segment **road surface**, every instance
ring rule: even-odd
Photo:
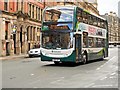
[[[81,64],[77,65],[70,65],[64,64],[56,65],[52,62],[41,62],[39,57],[33,58],[22,58],[11,60],[4,60],[2,63],[2,87],[5,88],[118,88],[118,48],[110,48],[109,51],[109,56],[107,59],[103,60],[96,60],[84,65]]]

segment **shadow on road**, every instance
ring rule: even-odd
[[[51,64],[44,65],[41,67],[76,67],[81,65],[81,66],[93,63],[98,62],[107,62],[109,60],[105,59],[104,60],[100,59],[96,59],[98,60],[93,60],[89,61],[85,64],[79,63],[67,63],[69,62],[64,63],[54,64],[55,63]]]

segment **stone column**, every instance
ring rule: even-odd
[[[14,55],[14,47],[13,49],[14,45],[13,38],[11,38],[12,34],[12,24],[10,22],[8,25],[8,35],[9,45],[8,43],[9,53],[10,55]]]
[[[37,14],[36,10],[36,6],[34,6],[34,19],[36,19],[36,12]]]
[[[0,30],[0,56],[2,56],[2,30]],[[0,20],[0,28],[2,28],[2,22],[3,22],[1,17]]]
[[[18,0],[18,11],[21,11],[21,0]]]
[[[29,25],[28,30],[28,40],[27,44],[28,48],[27,46],[27,52],[29,50],[29,46],[28,45],[30,42],[30,33],[31,27]]]
[[[0,53],[1,51],[1,56],[6,56],[6,49],[3,47],[6,47],[5,34],[5,18],[0,18],[0,23],[1,21],[0,26],[1,30],[0,31],[0,35],[1,33],[0,37],[0,41],[1,45],[0,46],[1,48]]]
[[[37,25],[35,28],[35,40],[37,43]]]
[[[33,5],[31,3],[31,19],[33,15],[33,12],[32,14],[33,8],[32,10]]]
[[[24,47],[24,40],[25,42],[24,37],[24,24],[22,27],[22,48],[21,46],[22,52],[20,53],[24,53],[25,52]]]
[[[40,21],[42,19],[41,14],[42,14],[41,9],[41,8],[37,10],[41,10],[37,12],[40,12],[40,16],[37,17],[40,17]]]
[[[21,54],[21,50],[20,43],[20,29],[19,25],[17,25],[16,38],[16,54]]]
[[[27,33],[25,25],[23,28],[23,37],[22,46],[22,50],[25,55],[27,52]]]
[[[2,56],[6,56],[6,47],[5,49],[6,45],[6,41],[4,40],[2,40]]]

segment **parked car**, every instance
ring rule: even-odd
[[[30,49],[29,53],[28,51],[29,57],[41,56],[40,55],[40,48],[33,48],[35,49]]]
[[[30,57],[40,56],[40,46],[38,45],[34,45],[33,48],[28,51],[29,58]]]

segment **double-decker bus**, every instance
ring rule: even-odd
[[[76,6],[55,6],[53,7],[48,7],[44,9],[43,14],[42,26],[41,33],[41,61],[52,61],[56,64],[60,63],[61,62],[68,62],[77,63],[81,62],[84,64],[88,62],[90,60],[98,59],[102,59],[108,56],[108,34],[107,21],[103,18],[99,16],[93,14],[88,11]]]

